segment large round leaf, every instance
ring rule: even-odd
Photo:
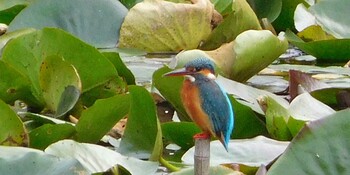
[[[161,0],[147,0],[137,4],[132,8],[131,8],[122,25],[120,33],[119,47],[126,48],[136,48],[145,50],[149,52],[170,51],[179,51],[185,49],[193,49],[198,47],[201,41],[205,40],[211,32],[211,22],[214,8],[209,0],[197,0],[194,4],[182,3],[177,3]]]
[[[9,25],[9,31],[12,31],[24,28],[32,28],[41,29],[45,27],[55,27],[63,29],[80,38],[86,42],[96,47],[101,48],[115,47],[119,37],[119,30],[124,18],[127,13],[127,9],[118,1],[112,0],[102,0],[98,1],[94,0],[62,0],[58,1],[54,0],[37,0],[21,12]]]
[[[90,174],[102,172],[106,171],[116,165],[121,165],[133,175],[154,174],[158,166],[158,162],[144,161],[130,157],[124,156],[112,150],[105,147],[93,144],[81,143],[76,142],[72,140],[65,140],[54,143],[44,150],[48,154],[59,157],[61,159],[73,159],[78,160],[81,164]]]
[[[211,150],[210,153],[210,162],[211,166],[217,165],[225,163],[237,163],[246,165],[254,167],[258,167],[263,164],[264,165],[268,164],[282,153],[288,147],[289,142],[284,142],[278,141],[261,136],[250,139],[243,139],[231,140],[229,143],[228,152],[226,152],[222,145],[219,141],[214,141],[210,143]],[[182,160],[187,164],[193,165],[194,161],[193,160],[194,151],[194,147],[193,147],[183,155]]]
[[[0,146],[0,169],[2,174],[29,174],[27,175],[36,174],[41,174],[60,175],[64,174],[66,175],[70,175],[89,174],[89,171],[84,168],[79,161],[73,158],[62,158],[51,155],[39,150],[35,149],[20,147],[16,147]]]
[[[348,136],[350,132],[350,109],[340,111],[328,117],[308,123],[294,139],[281,157],[272,165],[267,174],[270,175],[278,175],[282,174],[286,175],[307,174],[350,174],[350,169],[348,168],[350,153],[349,155],[350,145],[350,139]]]
[[[15,146],[27,146],[28,144],[28,136],[21,120],[20,119],[10,107],[1,100],[0,101],[0,145]]]
[[[317,2],[314,6],[310,7],[310,11],[314,14],[319,25],[321,25],[323,29],[334,36],[338,38],[350,38],[350,18],[344,17],[344,14],[348,13],[348,10],[350,6],[350,1],[338,0],[333,0],[331,1],[323,1]]]

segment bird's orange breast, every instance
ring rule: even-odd
[[[212,125],[207,114],[206,114],[201,106],[202,101],[200,98],[199,91],[197,87],[193,85],[193,84],[190,80],[186,79],[183,84],[183,86],[181,92],[181,96],[184,107],[186,111],[193,121],[205,132],[209,133],[213,136],[215,136],[214,132],[213,131]]]

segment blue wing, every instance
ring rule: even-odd
[[[226,149],[234,126],[234,116],[231,103],[226,94],[220,86],[213,80],[206,80],[205,82],[199,81],[195,81],[200,83],[196,85],[199,86],[200,94],[202,101],[202,105],[203,109],[209,117],[214,131],[217,136],[223,143]]]

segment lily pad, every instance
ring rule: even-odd
[[[193,49],[198,47],[201,41],[207,38],[211,31],[211,22],[214,9],[212,3],[208,0],[200,0],[196,1],[192,4],[188,3],[177,3],[160,0],[147,0],[137,4],[131,8],[122,25],[118,47],[125,48],[137,48],[151,52],[174,51],[179,51],[185,49]]]
[[[308,123],[294,139],[284,153],[271,167],[268,171],[266,175],[278,175],[283,174],[287,175],[304,174],[350,174],[349,170],[346,165],[348,165],[350,155],[348,151],[343,150],[350,150],[350,139],[348,139],[348,134],[350,131],[350,117],[349,119],[350,110],[348,109],[336,113],[327,117]]]
[[[66,89],[71,86],[78,90],[78,92],[81,91],[81,83],[80,78],[75,68],[69,63],[65,61],[62,57],[54,56],[50,56],[45,58],[40,68],[40,73],[39,77],[40,85],[46,105],[46,107],[50,110],[55,114],[58,110],[59,105],[61,100],[63,100],[63,96],[65,91],[67,93]],[[78,98],[73,99],[75,100],[69,101],[65,101],[65,103],[72,104],[71,106],[74,106]],[[71,93],[70,96],[74,96]],[[79,92],[78,95],[79,98]]]
[[[79,161],[82,165],[90,174],[102,172],[106,171],[116,165],[121,165],[133,175],[154,174],[158,167],[158,162],[144,161],[130,157],[124,156],[114,151],[99,145],[83,143],[79,143],[72,140],[64,140],[55,143],[46,148],[45,152],[50,155],[56,156],[60,158],[67,159],[74,159]]]
[[[76,159],[72,158],[62,158],[51,155],[39,150],[30,148],[20,147],[16,147],[0,146],[0,165],[1,173],[8,174],[46,174],[59,175],[63,174],[70,175],[89,174],[89,171],[84,168]]]
[[[289,89],[291,99],[294,99],[297,95],[301,94],[300,93],[298,89],[300,84],[302,89],[309,93],[310,93],[313,91],[321,89],[330,88],[331,86],[323,82],[313,78],[309,75],[305,73],[298,71],[294,70],[290,70],[289,73],[290,84]]]
[[[157,161],[161,155],[163,146],[162,143],[162,134],[160,124],[157,117],[156,111],[156,107],[152,97],[149,92],[145,89],[141,87],[135,86],[130,86],[129,89],[131,98],[130,101],[130,112],[128,118],[128,122],[121,141],[118,151],[124,155],[145,159],[148,159],[152,161]]]
[[[21,120],[9,106],[1,100],[0,101],[0,145],[13,146],[27,146],[29,141],[27,133],[23,124]]]
[[[127,9],[118,1],[110,0],[99,1],[91,0],[63,0],[59,1],[53,0],[37,0],[23,10],[10,24],[8,30],[12,31],[25,28],[32,28],[41,29],[45,27],[53,27],[60,28],[78,37],[84,41],[98,48],[107,48],[114,47],[118,41],[120,27],[127,13]]]
[[[253,167],[260,167],[263,163],[263,165],[267,165],[277,157],[284,152],[290,142],[278,141],[262,136],[259,136],[251,139],[236,139],[229,142],[228,148],[228,152],[226,152],[219,141],[212,141],[210,144],[211,149],[210,154],[210,165],[213,166],[226,163],[234,163],[247,165]],[[193,157],[194,153],[194,147],[193,147],[185,153],[182,158],[185,164],[193,165],[194,163]]]
[[[269,97],[274,99],[279,104],[283,106],[288,106],[289,103],[285,99],[267,91],[261,90],[241,83],[225,78],[221,76],[218,76],[216,81],[225,89],[228,94],[233,95],[238,102],[244,105],[249,107],[254,111],[260,114],[265,115],[265,113],[261,108],[258,102],[258,99],[263,96],[269,96]]]
[[[205,41],[200,47],[200,49],[207,50],[211,50],[215,49],[219,47],[224,43],[228,43],[234,40],[238,35],[244,31],[251,29],[261,29],[260,24],[254,12],[249,5],[245,0],[234,0],[232,6],[232,12],[228,14],[228,16],[224,18],[223,22],[220,23],[213,31]]]
[[[331,1],[321,1],[310,7],[310,11],[315,15],[317,22],[325,31],[340,39],[343,38],[350,38],[350,19],[342,16],[348,12],[348,8],[350,5],[350,1],[337,0],[333,0]]]

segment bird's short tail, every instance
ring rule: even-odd
[[[222,133],[218,136],[220,136],[219,139],[220,141],[223,145],[227,152],[228,152],[228,143],[230,139],[231,138],[225,138],[224,134]]]

